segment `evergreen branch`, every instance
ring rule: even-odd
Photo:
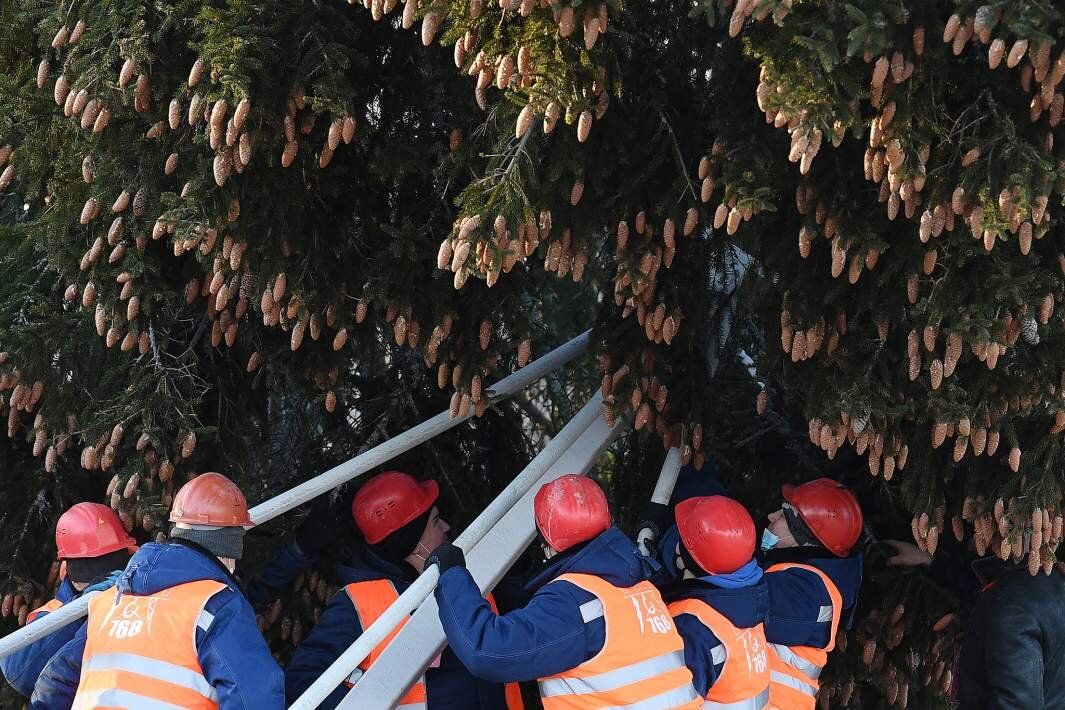
[[[666,128],[671,138],[677,161],[679,170],[684,177],[688,190],[694,200],[699,201],[699,195],[696,191],[688,173],[686,169],[686,164],[678,141],[675,133],[663,110],[659,110],[659,114],[662,124]]]

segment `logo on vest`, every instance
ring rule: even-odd
[[[754,674],[761,674],[765,672],[768,665],[768,658],[767,649],[765,645],[758,637],[751,633],[751,629],[737,629],[736,638],[739,643],[742,647],[745,653],[749,673]]]
[[[142,615],[142,603],[144,598],[133,597],[126,600],[116,599],[116,604],[110,608],[100,627],[107,627],[107,635],[112,638],[119,639],[128,639],[138,636],[145,631],[150,634],[153,619],[158,602],[164,600],[157,598],[147,598],[146,620]]]
[[[632,602],[639,625],[641,636],[645,636],[649,627],[652,634],[669,634],[673,628],[672,620],[667,608],[659,605],[660,598],[655,590],[648,590],[626,595]]]

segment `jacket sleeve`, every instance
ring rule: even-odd
[[[30,645],[0,660],[0,669],[8,683],[21,694],[28,697],[32,694],[35,684],[49,660],[64,646],[72,640],[81,626],[81,622],[73,622]],[[34,621],[47,617],[47,612],[40,612]]]
[[[525,607],[500,616],[493,612],[466,568],[456,567],[443,573],[435,593],[442,625],[452,650],[475,677],[495,682],[509,682],[531,680],[548,676],[576,667],[590,657],[589,648],[585,624],[580,611],[581,594],[592,600],[594,596],[564,581],[551,582],[540,589]]]
[[[318,623],[296,649],[285,671],[285,688],[289,704],[293,702],[353,643],[360,637],[363,631],[357,614],[347,594],[341,590],[330,600]],[[336,707],[347,693],[347,688],[341,684],[318,706],[320,710],[331,710]]]
[[[220,710],[261,710],[284,707],[283,675],[257,626],[251,608],[239,593],[225,590],[210,600],[206,608],[214,617],[206,631],[197,631],[197,644],[199,659],[205,677],[217,691]]]
[[[61,648],[44,667],[34,687],[30,702],[30,710],[68,710],[72,707],[80,680],[81,668],[86,641],[86,626],[83,622],[78,627],[73,639]]]
[[[303,572],[311,566],[313,559],[303,554],[298,545],[293,541],[281,547],[259,576],[244,585],[245,595],[252,604],[257,604],[269,598],[274,591],[291,583]]]
[[[766,573],[765,578],[769,588],[769,608],[764,625],[766,637],[769,642],[790,646],[811,646],[822,648],[828,644],[832,622],[832,601],[824,582],[815,572],[798,568],[791,568],[786,570]]]
[[[1043,640],[1038,621],[1030,608],[999,594],[998,603],[990,610],[985,643],[985,657],[984,670],[988,692],[986,710],[1009,710],[1017,708],[1040,708],[1045,707],[1043,681],[1044,675]]]
[[[685,664],[693,675],[693,684],[700,697],[705,697],[720,675],[726,659],[724,647],[714,633],[694,616],[686,613],[673,618],[675,625],[684,642],[684,650]]]

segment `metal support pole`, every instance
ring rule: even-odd
[[[249,514],[256,525],[260,525],[376,467],[440,434],[461,424],[473,415],[451,417],[449,411],[445,411],[358,456],[250,509]],[[489,387],[485,394],[493,402],[513,395],[581,355],[588,347],[591,331],[587,331]],[[59,610],[0,639],[0,659],[8,656],[87,614],[90,595],[85,595],[65,605]]]
[[[78,620],[87,615],[88,606],[90,601],[101,592],[95,591],[83,595],[76,600],[47,615],[35,623],[29,624],[14,632],[0,639],[0,658],[6,657],[12,653],[41,639],[68,624]]]
[[[668,504],[679,475],[681,467],[681,449],[672,446],[667,453],[657,482],[651,498],[652,502],[664,505]]]
[[[352,672],[387,635],[431,594],[439,578],[439,568],[434,565],[427,568],[399,597],[291,706],[290,710],[310,710],[316,706],[349,676]],[[465,551],[470,551],[489,531],[521,498],[600,415],[602,404],[602,394],[598,392],[563,429],[492,502],[454,542]]]
[[[493,589],[533,540],[535,535],[533,500],[541,486],[567,473],[587,474],[625,425],[619,422],[611,429],[600,416],[522,497],[467,556],[467,566],[482,591]],[[384,710],[395,707],[410,687],[442,650],[446,642],[440,623],[435,597],[429,596],[337,707],[337,710]]]
[[[328,491],[462,423],[474,415],[450,417],[450,411],[443,412],[358,456],[252,508],[249,513],[253,521],[260,525]],[[491,386],[486,393],[492,402],[511,396],[558,369],[584,352],[590,340],[590,331],[587,331]]]

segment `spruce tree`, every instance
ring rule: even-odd
[[[486,384],[592,324],[596,366],[551,379],[535,401],[563,420],[601,378],[606,419],[627,418],[633,428],[601,471],[625,517],[634,518],[669,445],[696,467],[713,453],[733,488],[756,509],[775,501],[779,484],[827,471],[860,488],[868,515],[881,536],[906,532],[931,553],[949,536],[1006,559],[1026,559],[1032,574],[1050,572],[1062,534],[1061,437],[1065,424],[1062,318],[1061,161],[1055,141],[1065,107],[1062,11],[1052,4],[934,0],[605,2],[365,0],[364,6],[294,0],[40,3],[14,0],[0,8],[0,220],[2,388],[12,456],[23,465],[3,523],[9,533],[40,493],[38,535],[75,496],[107,500],[142,539],[160,534],[174,488],[205,467],[225,467],[260,501],[442,408],[485,417],[409,457],[409,463],[451,478],[461,516],[469,518],[533,450],[516,408],[491,403]],[[822,705],[933,707],[943,699],[961,630],[948,597],[918,576],[876,569],[823,685]],[[316,572],[262,618],[283,657],[331,589]],[[48,551],[13,544],[9,588],[25,607],[46,593]],[[723,310],[718,288],[750,256],[752,264],[736,301]],[[729,345],[718,337],[726,320],[735,325]]]

